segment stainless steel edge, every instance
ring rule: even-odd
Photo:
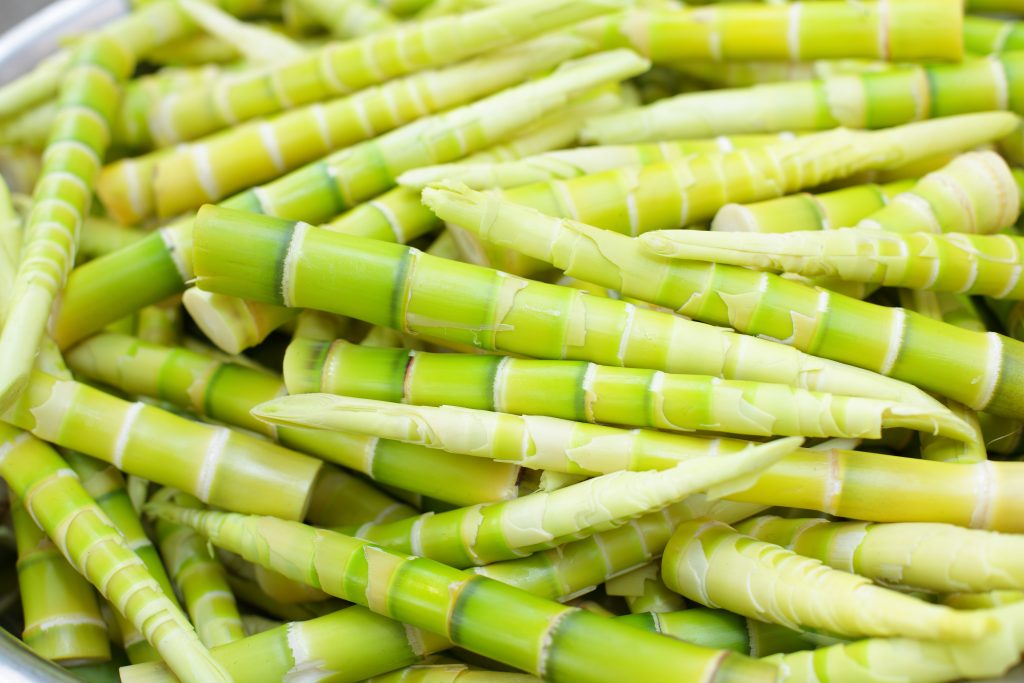
[[[130,11],[130,3],[126,0],[59,0],[9,30],[0,37],[0,84],[6,83],[27,72],[42,59],[58,50],[62,38],[83,32],[108,22]]]

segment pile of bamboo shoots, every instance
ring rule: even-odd
[[[0,625],[78,680],[169,683],[321,681],[395,683],[932,683],[1002,676],[1024,656],[1024,235],[1020,228],[1024,172],[1024,1],[1000,0],[838,0],[687,3],[665,0],[133,0],[133,11],[90,33],[63,36],[63,49],[0,89],[0,533]]]

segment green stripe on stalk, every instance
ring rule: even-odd
[[[672,374],[643,369],[608,367],[580,361],[531,360],[489,355],[443,354],[398,349],[361,347],[342,340],[295,339],[289,347],[284,360],[285,381],[291,394],[326,393],[427,406],[447,405],[517,414],[545,415],[569,420],[680,431],[698,430],[763,436],[788,435],[815,437],[880,438],[883,428],[907,427],[969,441],[975,434],[941,408],[930,410],[908,404],[813,392],[787,385],[721,379],[707,376]],[[69,357],[74,368],[75,351]]]
[[[22,397],[4,419],[58,445],[90,455],[131,474],[188,492],[205,501],[229,509],[254,510],[302,520],[309,503],[309,497],[320,467],[320,462],[265,441],[224,427],[215,427],[191,421],[149,405],[125,401],[80,383],[57,379],[37,371]]]
[[[232,363],[226,363],[192,351],[149,344],[125,335],[100,334],[80,344],[68,354],[68,361],[76,372],[131,394],[140,394],[164,400],[203,416],[277,439],[286,446],[362,472],[380,483],[404,488],[457,505],[472,505],[516,497],[517,466],[462,456],[440,454],[429,449],[349,434],[334,434],[308,429],[275,429],[252,417],[248,412],[259,403],[284,394],[285,387],[279,378],[269,373]],[[323,524],[331,510],[322,510],[323,498],[336,482],[338,472],[322,475],[333,482],[319,480],[309,514]],[[360,501],[380,500],[372,489],[361,487]]]
[[[188,621],[148,572],[145,565],[79,483],[77,477],[55,451],[46,444],[11,426],[0,423],[0,473],[15,494],[23,500],[25,507],[74,567],[90,581],[153,645],[183,683],[207,683],[231,680],[224,668],[214,660],[200,642]]]
[[[111,655],[107,631],[95,593],[87,579],[79,574],[35,522],[15,496],[10,510],[18,556],[17,570],[22,612],[25,626],[22,632],[23,641],[40,656],[65,666],[72,666],[107,661]]]
[[[427,560],[395,554],[350,537],[272,518],[187,510],[164,505],[151,507],[153,513],[200,529],[215,544],[242,553],[244,557],[321,588],[344,599],[352,599],[382,614],[452,639],[454,644],[553,681],[660,680],[668,676],[697,681],[728,680],[730,675],[747,676],[751,680],[774,680],[775,670],[732,653],[704,649],[647,634],[623,624],[538,598],[524,591]],[[619,648],[627,648],[632,657],[622,657]]]
[[[940,393],[975,409],[986,409],[998,415],[1020,416],[1024,402],[1015,377],[1024,370],[1024,345],[994,333],[983,334],[958,328],[900,309],[891,309],[809,287],[769,273],[760,273],[742,268],[665,258],[648,250],[644,244],[612,232],[567,219],[551,218],[531,209],[463,188],[428,188],[423,200],[444,218],[480,233],[483,238],[547,261],[571,275],[671,309],[703,321],[784,342],[804,351],[858,366]],[[727,238],[735,233],[691,231],[708,239]],[[834,235],[836,231],[790,235]],[[941,374],[933,371],[937,365],[945,369]],[[770,237],[754,234],[748,238]]]

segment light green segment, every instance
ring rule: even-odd
[[[869,579],[826,567],[816,560],[802,557],[781,547],[753,539],[720,522],[696,519],[679,526],[666,548],[662,563],[663,576],[668,586],[688,598],[710,607],[727,609],[745,616],[793,628],[812,627],[847,636],[898,636],[945,640],[971,640],[982,638],[996,630],[995,620],[981,612],[962,612],[931,604],[903,594],[873,585]]]
[[[524,591],[427,560],[396,554],[350,537],[272,518],[187,510],[168,506],[154,506],[153,513],[200,529],[215,544],[343,598],[354,600],[379,614],[443,636],[469,650],[552,681],[663,680],[669,675],[695,681],[727,680],[745,675],[749,681],[774,681],[775,669],[730,653],[697,647],[649,634],[617,622],[536,597]]]
[[[84,490],[73,472],[54,450],[44,443],[13,427],[0,422],[0,473],[14,494],[21,498],[26,509],[74,567],[92,583],[152,644],[183,683],[231,682],[231,678],[202,645],[185,617],[163,591],[109,519]]]
[[[540,680],[526,674],[507,672],[496,672],[472,669],[465,664],[454,662],[452,663],[430,663],[415,665],[380,676],[367,679],[366,683],[533,683]]]
[[[110,140],[110,123],[120,101],[120,84],[134,67],[133,55],[112,38],[89,39],[75,49],[68,72],[62,82],[57,118],[44,151],[41,175],[33,194],[32,208],[26,221],[22,251],[10,297],[11,302],[0,337],[0,412],[10,407],[27,385],[33,361],[41,343],[54,301],[72,267],[81,225],[91,203],[91,189]]]
[[[18,552],[17,569],[21,606],[25,626],[22,632],[23,641],[40,656],[63,665],[72,665],[106,661],[111,657],[106,628],[95,593],[86,578],[80,575],[36,524],[18,499],[13,498],[10,511]]]
[[[193,143],[131,159],[122,160],[105,167],[97,183],[107,209],[123,222],[137,222],[155,215],[168,218],[224,198],[252,186],[266,182],[342,148],[372,138],[424,116],[431,115],[499,91],[589,50],[584,41],[563,35],[554,35],[520,44],[440,70],[422,72],[323,103],[291,109],[272,118],[241,125]]]
[[[705,322],[728,326],[745,333],[780,340],[803,351],[865,368],[937,392],[971,407],[1011,417],[1024,414],[1014,375],[1023,369],[1024,347],[1009,338],[962,329],[899,309],[892,309],[812,288],[768,273],[695,261],[665,258],[648,249],[649,244],[574,221],[550,217],[522,206],[459,187],[427,189],[424,200],[444,218],[480,233],[483,238],[549,262],[570,275],[670,309]],[[794,233],[770,235],[690,231],[678,240],[744,239],[748,245],[759,239],[843,235],[841,231]],[[797,384],[794,380],[761,376],[757,379]],[[964,240],[997,239],[993,237],[964,236]],[[839,392],[854,393],[853,389],[834,385]],[[1001,244],[1014,244],[1009,238],[999,237]],[[695,343],[691,348],[704,350],[707,346]],[[689,371],[718,374],[707,369]],[[869,231],[847,231],[859,236]]]
[[[741,133],[759,133],[792,130],[819,130],[842,126],[850,128],[883,128],[920,120],[988,110],[1024,111],[1018,93],[1024,65],[1024,52],[1019,51],[986,58],[971,58],[957,64],[911,65],[876,73],[850,74],[817,80],[797,81],[679,95],[630,112],[597,118],[583,131],[587,140],[601,144],[615,144]]]
[[[347,434],[332,434],[304,429],[274,429],[250,416],[250,410],[261,402],[286,393],[280,378],[267,372],[215,359],[189,350],[149,344],[125,335],[102,334],[85,341],[68,354],[68,363],[78,373],[131,394],[148,396],[170,402],[193,413],[279,440],[283,445],[362,472],[381,484],[397,486],[457,505],[471,505],[516,497],[517,466],[486,462],[462,456],[442,456],[428,449]],[[355,480],[342,487],[358,500],[380,506],[375,516],[391,505],[371,487]],[[309,515],[317,515],[330,488],[343,484],[333,472],[328,481],[318,482]],[[318,523],[324,523],[325,517],[318,517]]]
[[[150,131],[160,147],[197,138],[238,123],[306,104],[351,93],[396,77],[427,68],[448,64],[619,8],[624,3],[615,0],[526,0],[513,4],[500,5],[458,17],[446,17],[400,27],[354,40],[327,44],[303,57],[236,79],[222,80],[214,85],[187,90],[157,102],[151,110]]]
[[[961,33],[962,9],[960,0],[903,0],[898,3],[825,1],[785,5],[750,3],[693,8],[633,10],[586,23],[580,31],[601,40],[609,47],[630,46],[657,63],[672,63],[690,60],[736,61],[755,60],[786,60],[795,61],[825,58],[859,57],[900,61],[931,60],[959,60],[963,52]]]
[[[694,493],[707,490],[716,491],[765,468],[796,449],[803,442],[800,438],[791,437],[725,457],[710,456],[683,462],[665,471],[628,472],[620,471],[596,477],[550,492],[537,492],[512,501],[461,509],[378,525],[363,525],[354,534],[393,550],[429,558],[459,568],[508,560],[561,545],[569,541],[618,527],[637,517],[657,511]]]
[[[1023,238],[1004,234],[992,235],[912,233],[905,234],[850,228],[829,231],[770,234],[686,231],[656,231],[640,236],[641,243],[653,254],[670,259],[705,261],[771,272],[786,272],[814,278],[833,277],[848,281],[919,290],[989,296],[999,299],[1024,299],[1024,284],[1021,280]]]
[[[287,518],[303,519],[321,462],[247,434],[194,422],[150,405],[125,401],[86,385],[37,372],[20,400],[3,418],[10,423],[33,432],[37,437],[110,463],[122,471],[186,491],[207,502],[225,508],[263,512]]]
[[[1024,570],[1016,559],[1024,554],[1024,537],[940,524],[877,524],[857,522],[829,522],[823,519],[786,519],[765,515],[737,525],[737,530],[760,540],[785,547],[798,554],[818,560],[836,569],[861,575],[883,584],[939,593],[998,591],[1024,589]]]
[[[973,432],[941,408],[931,410],[907,404],[815,392],[786,385],[727,380],[706,376],[672,374],[643,369],[611,367],[582,362],[521,359],[488,355],[442,354],[386,348],[365,348],[342,341],[296,340],[289,346],[284,363],[285,381],[292,395],[319,392],[429,406],[447,405],[520,414],[545,415],[561,419],[679,431],[697,430],[762,436],[791,435],[814,437],[880,438],[883,428],[905,427],[962,439],[972,439]]]
[[[287,625],[259,638],[251,638],[213,651],[214,656],[227,664],[235,677],[253,683],[277,683],[289,670],[310,668],[329,673],[337,683],[349,683],[415,663],[428,654],[449,646],[445,641],[373,614],[361,607],[354,607],[309,621],[301,626]],[[640,518],[622,527],[524,558],[476,568],[472,571],[523,589],[543,598],[560,601],[590,591],[605,580],[649,561],[660,554],[678,522],[704,515],[732,523],[763,509],[757,506],[709,501],[703,496],[693,496],[658,513]],[[123,669],[125,683],[168,681],[165,667],[159,677],[147,678],[160,670],[160,665]],[[304,648],[295,651],[289,647],[289,634],[294,633],[302,637]],[[694,638],[696,644],[717,648],[727,645]],[[349,647],[337,648],[338,641],[348,643]],[[262,663],[257,667],[250,664],[257,659]]]

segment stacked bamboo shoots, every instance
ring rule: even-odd
[[[85,680],[151,683],[312,681],[422,683],[939,683],[1001,676],[1024,656],[1024,233],[1020,233],[1024,150],[1024,3],[1007,0],[722,1],[588,0],[135,0],[125,16],[84,35],[0,89],[0,479],[1,622],[39,656]]]

